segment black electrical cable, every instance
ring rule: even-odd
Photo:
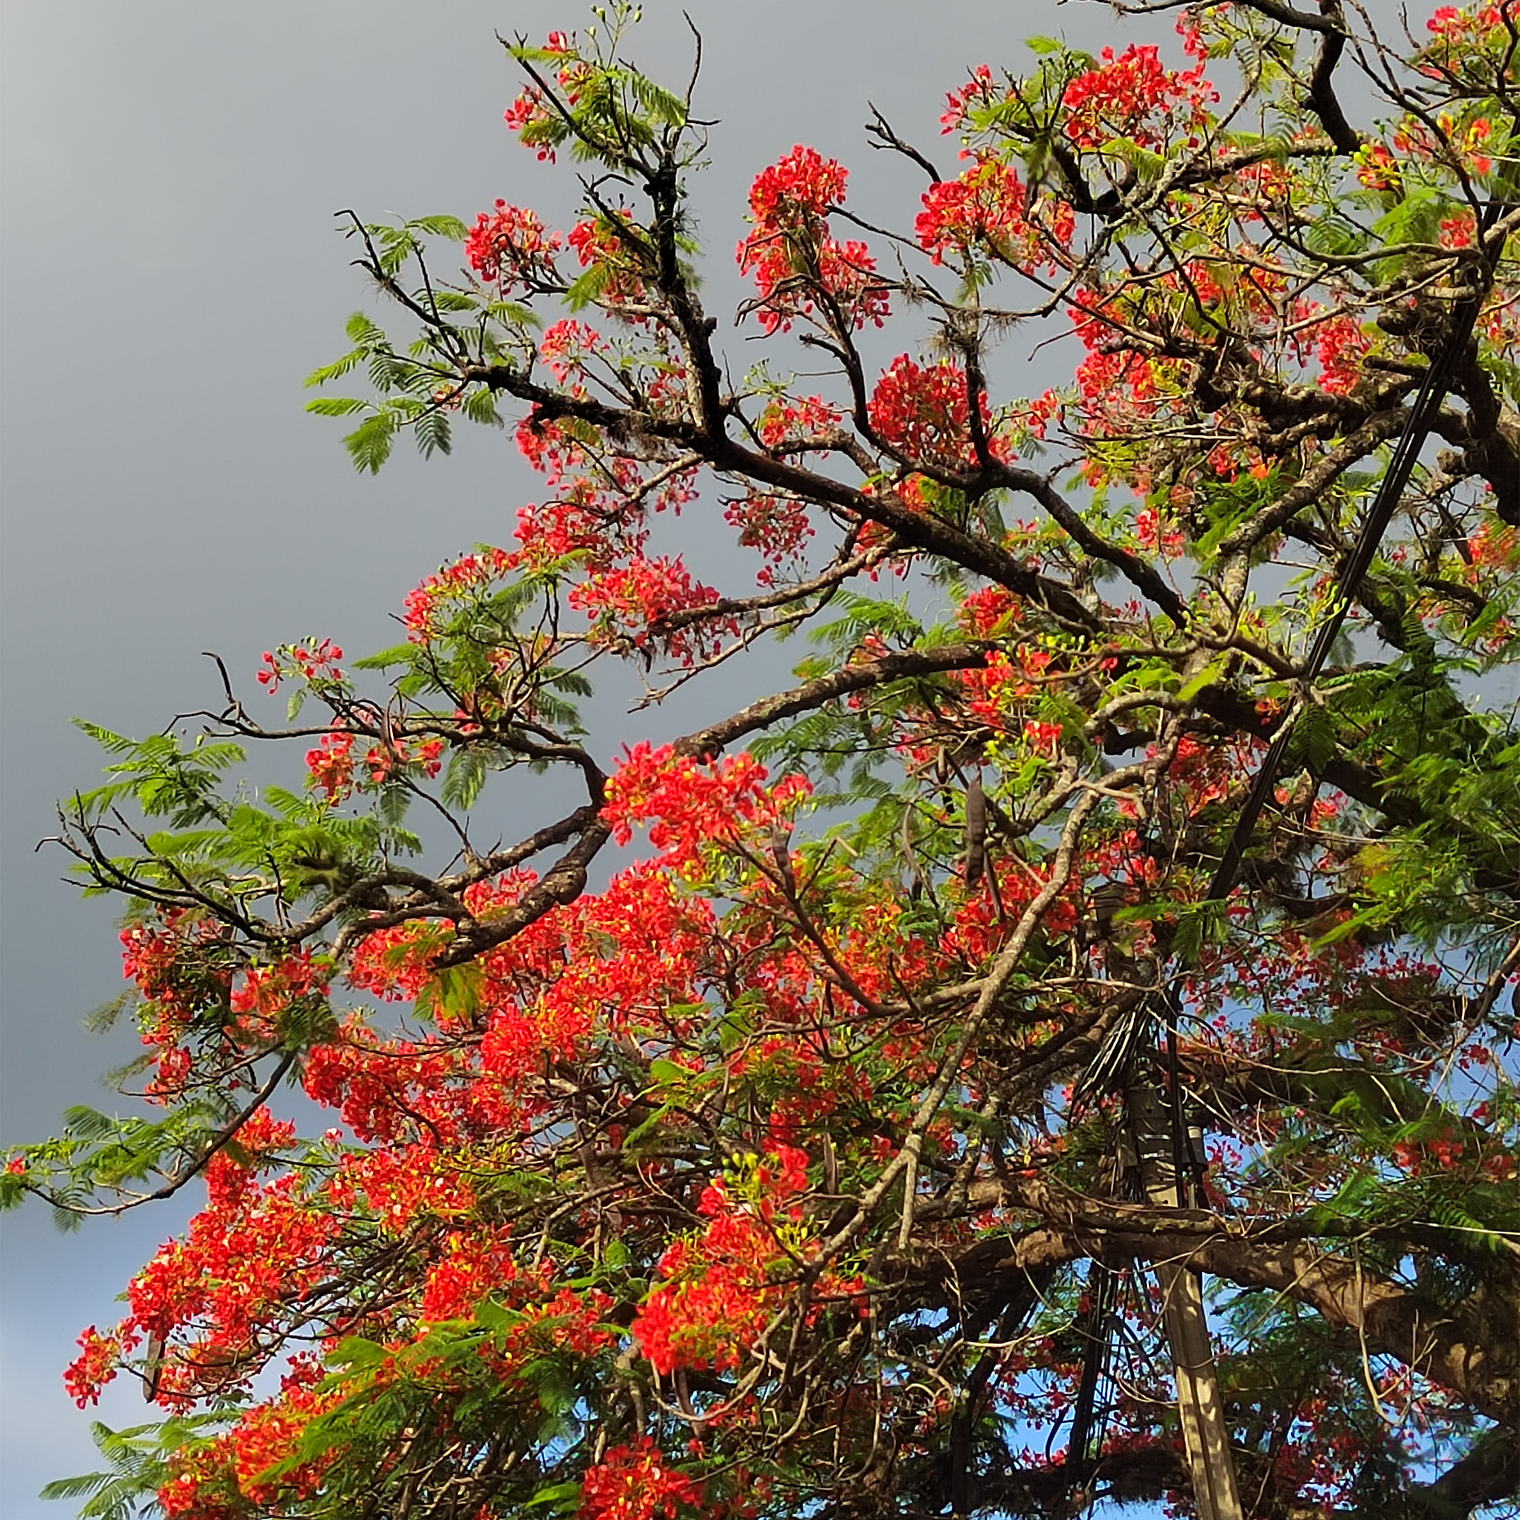
[[[1095,1258],[1089,1265],[1086,1311],[1079,1322],[1085,1343],[1082,1372],[1072,1408],[1072,1425],[1064,1463],[1072,1487],[1086,1480],[1101,1449],[1102,1432],[1107,1420],[1095,1421],[1098,1385],[1107,1368],[1112,1342],[1110,1321],[1114,1311],[1118,1273]]]

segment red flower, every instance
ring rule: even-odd
[[[65,1388],[80,1409],[97,1402],[102,1388],[116,1376],[120,1358],[140,1343],[141,1336],[134,1332],[115,1332],[104,1335],[92,1324],[76,1340],[82,1352],[64,1372]]]
[[[989,65],[981,64],[973,70],[968,81],[960,90],[948,92],[946,96],[947,108],[940,118],[941,134],[947,134],[964,124],[974,104],[989,104],[992,96],[992,73]]]
[[[341,681],[344,675],[339,665],[344,651],[325,637],[319,642],[314,639],[282,647],[278,652],[265,651],[261,657],[262,668],[257,672],[257,681],[273,694],[285,678],[299,678],[309,683],[317,681]]]
[[[509,573],[513,565],[513,556],[500,549],[483,547],[452,562],[422,581],[404,600],[404,621],[412,640],[424,643],[441,634],[450,616],[479,593]]]

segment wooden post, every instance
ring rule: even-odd
[[[1178,1411],[1200,1520],[1244,1520],[1204,1307],[1199,1276],[1190,1266],[1157,1262],[1155,1269],[1163,1297],[1163,1320],[1174,1370]],[[1126,1091],[1126,1109],[1146,1196],[1152,1204],[1177,1208],[1180,1192],[1173,1155],[1168,1108],[1153,1084],[1137,1078]]]

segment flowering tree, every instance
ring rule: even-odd
[[[146,1117],[71,1112],[62,1138],[12,1152],[0,1199],[107,1213],[204,1184],[207,1205],[130,1283],[120,1324],[86,1331],[67,1382],[83,1406],[122,1371],[138,1376],[164,1423],[99,1435],[114,1470],[58,1486],[104,1516],[149,1503],[171,1518],[1071,1515],[1099,1497],[1162,1498],[1207,1516],[1459,1515],[1514,1494],[1520,1465],[1520,1122],[1508,988],[1520,967],[1520,745],[1494,694],[1520,650],[1520,352],[1515,1],[1438,11],[1419,36],[1379,39],[1353,4],[1245,0],[1179,10],[1178,36],[1093,57],[1042,41],[1028,75],[976,68],[947,98],[954,172],[877,118],[869,130],[912,182],[904,231],[855,214],[844,167],[800,145],[755,179],[736,261],[754,289],[739,315],[766,357],[739,375],[699,298],[687,184],[706,147],[693,102],[625,63],[627,11],[512,52],[527,78],[506,123],[539,158],[582,165],[582,219],[561,233],[521,206],[352,231],[407,340],[355,316],[351,351],[314,381],[368,371],[371,395],[311,405],[357,421],[347,446],[372,471],[408,429],[425,453],[447,448],[456,420],[512,427],[544,490],[497,547],[477,547],[417,585],[398,646],[352,663],[325,637],[267,653],[257,685],[290,694],[283,728],[224,672],[225,705],[143,743],[95,730],[111,757],[107,784],[67,805],[61,837],[90,887],[117,895]],[[709,690],[710,722],[671,743],[596,741],[576,717],[596,674],[622,662],[658,697],[684,682]],[[756,642],[802,629],[813,642],[790,687],[733,711],[721,671]],[[720,511],[748,560],[739,586],[703,585],[672,549],[673,518]],[[493,790],[545,772],[573,780],[580,799],[515,843],[498,840]],[[1008,383],[1007,344],[1062,340],[1078,354],[1071,382],[1029,398]],[[249,744],[304,752],[303,780],[254,790],[235,779]]]

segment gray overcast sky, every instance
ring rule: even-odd
[[[355,653],[394,641],[386,619],[421,575],[478,540],[503,542],[534,483],[505,438],[475,431],[446,462],[399,458],[377,481],[352,474],[332,423],[302,416],[301,376],[342,350],[342,319],[367,297],[333,228],[333,211],[474,214],[501,194],[563,225],[569,181],[514,145],[499,119],[517,84],[492,32],[542,34],[585,22],[578,1],[489,4],[479,0],[267,0],[251,6],[170,0],[4,0],[0,83],[3,166],[3,454],[0,891],[3,895],[3,1140],[40,1139],[70,1102],[110,1103],[96,1077],[133,1047],[83,1035],[80,1017],[120,986],[110,910],[60,883],[57,852],[34,853],[58,795],[94,781],[96,752],[68,723],[77,714],[137,736],[217,697],[202,650],[217,649],[247,686],[261,649],[307,633],[330,634]],[[955,0],[687,0],[707,45],[700,109],[719,120],[696,206],[715,259],[708,306],[726,320],[739,293],[730,260],[753,173],[801,140],[851,166],[851,205],[874,219],[909,224],[921,185],[908,164],[868,151],[861,133],[868,98],[948,167],[954,154],[935,134],[944,93],[978,62],[1024,65],[1023,35],[1063,33],[1089,48],[1125,35],[1101,6]],[[34,1499],[42,1482],[94,1466],[86,1428],[58,1381],[80,1327],[117,1318],[114,1296],[182,1216],[148,1212],[60,1238],[39,1210],[5,1220],[0,1509],[14,1520],[68,1512]],[[653,0],[630,52],[652,72],[683,80],[690,48],[675,0]],[[114,1426],[143,1419],[139,1395],[119,1387],[99,1411]]]

